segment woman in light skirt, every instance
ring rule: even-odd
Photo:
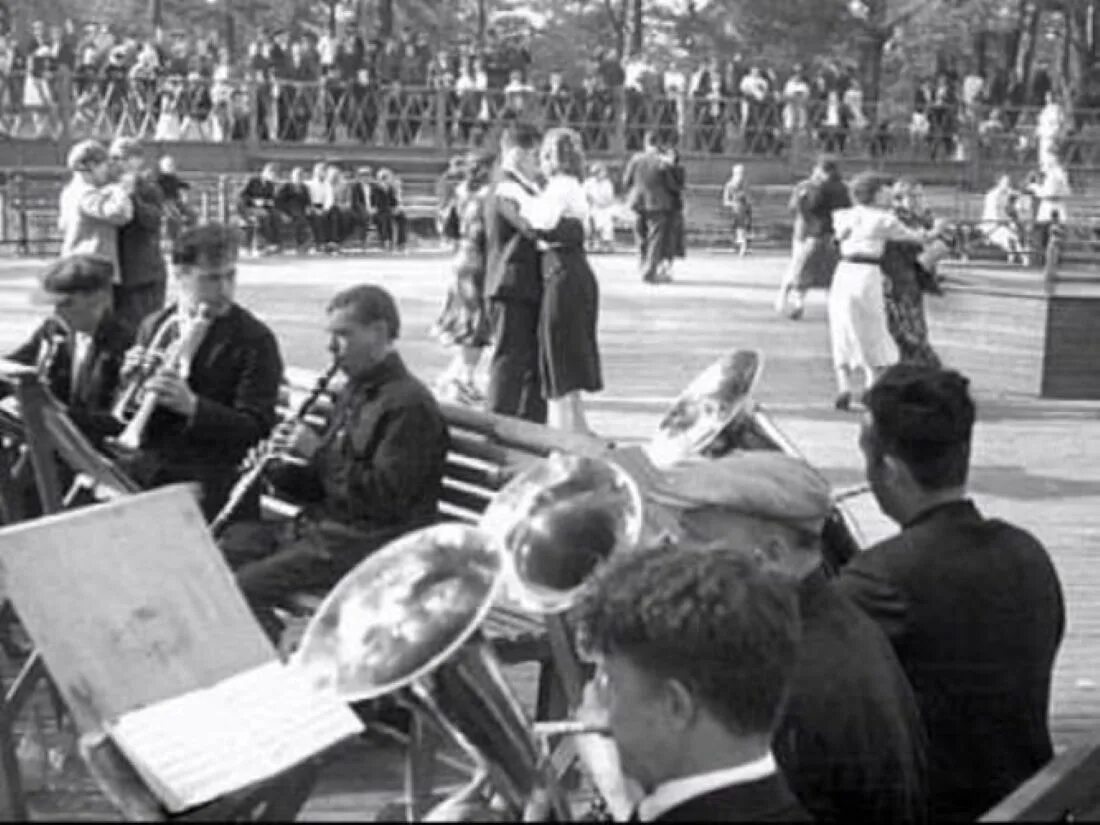
[[[885,306],[882,261],[887,241],[924,244],[931,233],[907,227],[888,209],[876,202],[885,191],[886,179],[874,173],[864,173],[855,178],[849,187],[855,206],[834,212],[834,223],[841,259],[833,279],[828,298],[828,314],[832,355],[838,387],[835,405],[838,410],[848,410],[858,390],[856,376],[862,373],[864,389],[869,388],[880,373],[899,359],[898,349],[889,331]]]

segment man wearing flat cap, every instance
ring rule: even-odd
[[[134,330],[112,315],[112,266],[110,261],[90,255],[73,255],[54,262],[41,274],[36,302],[51,305],[52,311],[26,341],[7,357],[15,362],[38,368],[40,376],[57,399],[66,406],[73,421],[93,443],[99,445],[106,436],[116,435],[122,426],[111,414],[112,401],[119,384],[119,374],[124,355],[133,342]]]
[[[802,635],[789,697],[772,742],[775,757],[801,803],[819,821],[921,822],[924,818],[925,773],[924,734],[913,692],[886,637],[863,613],[833,590],[822,568],[822,530],[833,506],[829,486],[822,476],[803,461],[778,452],[745,450],[717,459],[691,459],[640,480],[651,515],[650,532],[661,530],[682,547],[700,549],[720,543],[753,548],[759,564],[777,567],[799,580],[799,606],[802,617]]]
[[[937,821],[975,821],[1054,757],[1048,719],[1053,666],[1065,629],[1065,602],[1056,569],[1043,545],[1031,534],[1003,520],[983,516],[968,495],[967,482],[975,408],[966,378],[955,371],[903,363],[886,369],[864,398],[868,410],[859,437],[868,481],[882,511],[901,526],[900,533],[868,549],[849,562],[837,580],[837,588],[871,616],[887,634],[914,689],[928,733],[930,814]]]
[[[133,218],[119,229],[119,249],[120,281],[114,289],[115,315],[135,328],[149,315],[163,308],[166,294],[167,270],[161,248],[161,232],[164,210],[164,195],[156,181],[145,168],[144,148],[138,140],[120,137],[110,146],[109,155],[115,174],[130,190]]]
[[[125,179],[112,184],[112,173],[107,150],[93,139],[77,143],[70,151],[67,160],[67,165],[74,175],[60,195],[58,226],[62,233],[61,257],[80,254],[100,256],[111,262],[113,283],[120,283],[118,259],[118,231],[133,218],[131,182]]]

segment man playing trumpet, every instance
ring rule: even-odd
[[[306,515],[277,535],[257,524],[241,524],[226,534],[221,546],[244,594],[269,632],[277,636],[280,629],[272,611],[294,593],[329,590],[367,555],[402,534],[435,521],[448,443],[446,423],[430,390],[408,371],[393,344],[401,332],[397,305],[388,292],[374,285],[362,285],[338,293],[328,305],[328,330],[336,366],[348,379],[338,396],[326,430],[321,435],[299,421],[288,422],[276,431],[271,448],[277,457],[266,475],[277,490],[306,505]]]
[[[234,301],[239,238],[234,230],[216,222],[185,229],[173,243],[171,260],[179,301],[144,319],[137,334],[138,344],[128,352],[123,367],[123,380],[140,380],[152,360],[156,370],[140,384],[138,411],[121,411],[134,417],[151,404],[146,425],[132,417],[119,440],[131,439],[128,452],[120,460],[137,482],[148,488],[176,482],[198,482],[202,492],[201,506],[208,521],[221,509],[237,476],[237,468],[247,451],[269,433],[276,420],[276,407],[283,366],[278,344],[270,328]],[[161,358],[148,350],[158,340]],[[258,496],[250,509],[258,515]]]

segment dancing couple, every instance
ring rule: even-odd
[[[595,276],[587,260],[584,241],[589,209],[582,182],[585,164],[579,136],[567,128],[552,129],[543,139],[534,125],[514,120],[502,130],[500,164],[486,186],[490,158],[482,155],[468,165],[460,245],[453,286],[437,328],[444,341],[460,347],[446,380],[470,387],[483,350],[493,341],[487,405],[492,412],[514,416],[574,432],[590,433],[581,393],[601,391],[603,385],[597,338],[599,292]],[[476,390],[465,395],[476,401]]]

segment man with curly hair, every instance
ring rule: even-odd
[[[799,637],[799,612],[795,583],[785,575],[759,566],[749,554],[725,545],[699,552],[663,545],[616,558],[597,575],[578,608],[579,635],[598,666],[592,690],[603,708],[626,775],[638,782],[645,794],[635,810],[634,821],[809,821],[780,772],[771,751],[771,738],[793,669]]]

